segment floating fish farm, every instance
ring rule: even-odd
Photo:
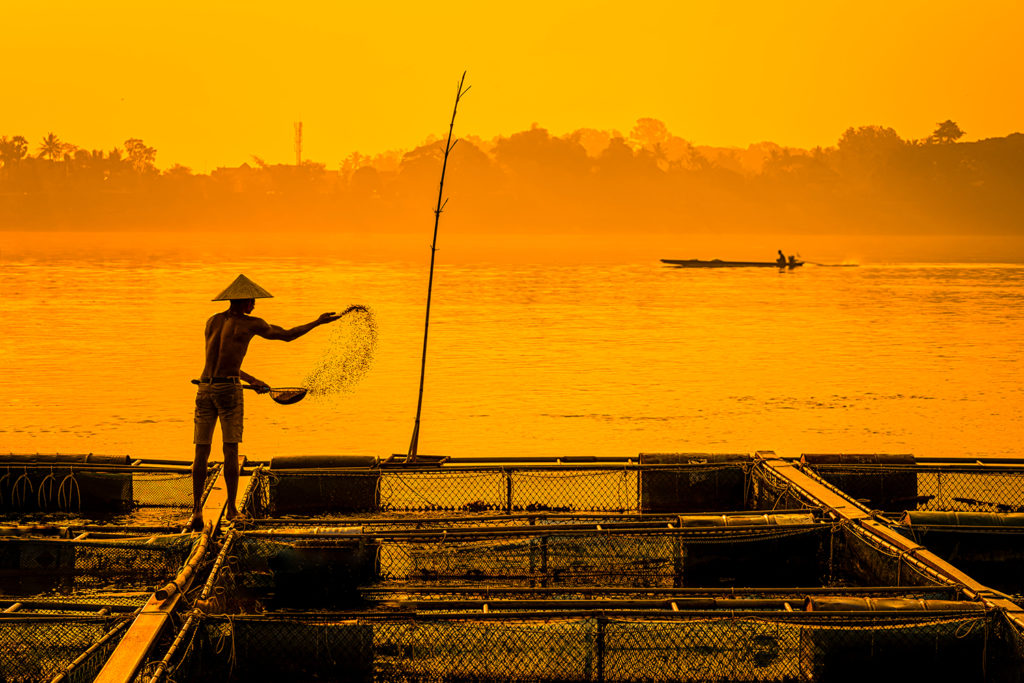
[[[204,532],[184,530],[191,506],[191,479],[182,463],[46,456],[0,456],[0,681],[304,681],[415,682],[892,681],[933,680],[1022,682],[1024,669],[1024,466],[1011,461],[937,460],[893,454],[808,454],[788,459],[765,451],[750,453],[648,453],[626,458],[386,458],[359,456],[286,456],[245,464],[241,485],[242,519],[222,520],[224,483],[218,468],[211,468],[206,486]]]

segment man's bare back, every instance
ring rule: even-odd
[[[243,360],[251,340],[261,323],[265,327],[266,323],[260,319],[231,311],[224,311],[216,314],[209,319],[206,325],[206,361],[201,377],[228,377],[239,376]]]

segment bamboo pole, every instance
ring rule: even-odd
[[[443,186],[448,157],[455,144],[452,140],[452,134],[459,101],[468,91],[469,87],[463,88],[466,72],[464,72],[459,82],[448,135],[444,153],[437,205],[434,212],[435,216],[428,285],[421,365],[421,372],[415,421],[410,445],[408,453],[409,461],[414,461],[418,451],[419,430],[421,417],[425,376],[425,370],[432,289],[435,258],[437,247],[437,236],[440,215],[447,201],[443,199]]]
[[[68,602],[53,600],[20,600],[2,610],[2,613],[10,613],[22,610],[44,610],[50,612],[62,612],[66,611],[79,612],[95,612],[101,609],[106,609],[110,613],[123,613],[136,611],[139,607],[128,605],[104,604],[99,601],[90,603]]]
[[[439,586],[403,586],[392,588],[377,587],[361,588],[359,593],[367,601],[386,601],[390,598],[380,596],[404,595],[413,601],[419,596],[441,596],[456,595],[479,596],[493,600],[500,596],[537,596],[579,594],[592,598],[601,598],[605,596],[637,595],[662,596],[664,600],[675,599],[679,596],[728,597],[745,596],[775,596],[790,601],[801,601],[809,595],[846,596],[890,596],[903,597],[945,595],[958,597],[962,593],[954,586],[834,586],[770,587],[713,587],[661,588],[609,586],[563,586],[546,588],[518,586],[482,587],[478,585],[463,584]]]
[[[175,594],[184,591],[190,584],[199,562],[204,556],[210,539],[210,534],[202,533],[184,567],[174,579],[156,591],[154,595],[158,601],[163,601]]]
[[[365,526],[388,528],[414,527],[418,529],[432,528],[451,523],[464,524],[472,522],[482,526],[497,519],[504,524],[517,521],[535,527],[540,520],[601,520],[601,524],[632,523],[638,526],[647,526],[659,528],[668,523],[678,523],[679,513],[622,513],[582,512],[578,513],[542,512],[515,512],[511,515],[503,514],[432,517],[389,518],[385,516],[346,517],[334,523],[348,527]],[[293,519],[260,518],[256,521],[260,528],[291,527],[300,530],[305,527],[329,527],[321,517],[305,517]],[[796,508],[774,510],[771,514],[812,514],[813,510]],[[750,511],[715,512],[716,516],[751,515]]]

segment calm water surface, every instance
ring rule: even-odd
[[[505,258],[438,258],[419,452],[453,455],[621,455],[655,451],[908,452],[931,456],[1022,456],[1024,376],[1018,359],[1024,334],[1024,266],[890,263],[849,268],[806,267],[787,274],[768,269],[680,270],[660,266],[658,258],[704,256],[690,253],[604,253],[601,258],[533,258],[526,247],[504,251]],[[129,453],[135,456],[191,459],[193,379],[202,370],[204,321],[224,306],[209,300],[243,271],[276,297],[258,301],[254,314],[289,327],[357,302],[374,310],[380,334],[374,363],[365,379],[345,394],[286,407],[247,393],[244,453],[261,460],[278,454],[337,453],[384,455],[408,450],[416,404],[429,240],[422,239],[415,256],[386,249],[287,249],[242,254],[228,245],[182,246],[167,240],[157,249],[143,235],[88,241],[85,237],[6,243],[0,254],[0,312],[6,328],[0,343],[1,451]],[[291,344],[254,339],[245,368],[277,387],[297,384],[317,366],[335,326],[320,328]]]

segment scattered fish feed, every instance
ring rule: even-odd
[[[309,389],[308,396],[313,398],[330,396],[350,392],[367,373],[373,361],[378,335],[375,318],[371,309],[361,306],[349,309],[340,320],[331,325],[326,349],[324,355],[304,381],[304,386]]]

